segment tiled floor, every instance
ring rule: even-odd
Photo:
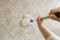
[[[0,40],[44,40],[43,36],[41,34],[38,29],[38,27],[36,23],[36,21],[33,26],[29,27],[25,27],[21,26],[20,22],[21,23],[22,16],[27,14],[33,16],[36,20],[36,17],[40,15],[41,16],[47,16],[49,14],[49,10],[56,7],[60,6],[60,0],[0,0]],[[60,24],[60,23],[57,22],[50,19],[49,19],[45,21],[44,25],[49,29],[59,36],[60,36],[60,26],[59,28]]]

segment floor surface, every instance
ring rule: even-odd
[[[35,22],[33,26],[27,27],[23,27],[21,24],[21,20],[24,14],[25,16],[27,14],[33,16],[36,20],[37,16],[43,16],[43,17],[48,15],[49,14],[49,10],[53,8],[58,7],[60,6],[60,0],[0,0],[0,40],[44,40],[43,36],[42,35],[39,30],[37,25],[36,22]],[[60,36],[60,26],[59,28],[60,24],[60,23],[50,19],[49,19],[45,20],[45,21],[44,25],[53,32],[59,36]]]

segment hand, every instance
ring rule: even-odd
[[[43,21],[43,18],[40,16],[38,16],[37,21],[38,27],[42,34],[45,39],[46,39],[53,33],[51,32],[50,31],[50,30],[46,28],[46,27],[42,25]]]
[[[39,15],[37,19],[37,23],[40,27],[41,26],[43,22],[43,18],[40,16]]]
[[[52,19],[60,22],[60,18],[58,18],[55,14],[56,12],[60,12],[60,7],[53,9],[50,10],[49,17]]]

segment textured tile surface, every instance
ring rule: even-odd
[[[43,36],[41,34],[38,29],[38,27],[36,23],[36,21],[33,26],[29,27],[25,27],[21,26],[21,23],[20,25],[22,17],[22,16],[27,14],[31,15],[35,18],[40,15],[41,16],[47,16],[49,12],[50,9],[60,6],[60,0],[0,0],[0,40],[44,40]],[[44,25],[56,34],[60,36],[60,26],[59,28],[60,24],[60,23],[57,22],[50,19],[49,19],[45,21]]]

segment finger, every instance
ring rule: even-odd
[[[57,21],[59,19],[54,15],[50,15],[50,18]]]
[[[40,16],[38,16],[37,21],[41,21],[42,19],[42,17]]]
[[[51,8],[49,15],[51,15],[52,14],[53,16],[55,11],[52,9]]]

